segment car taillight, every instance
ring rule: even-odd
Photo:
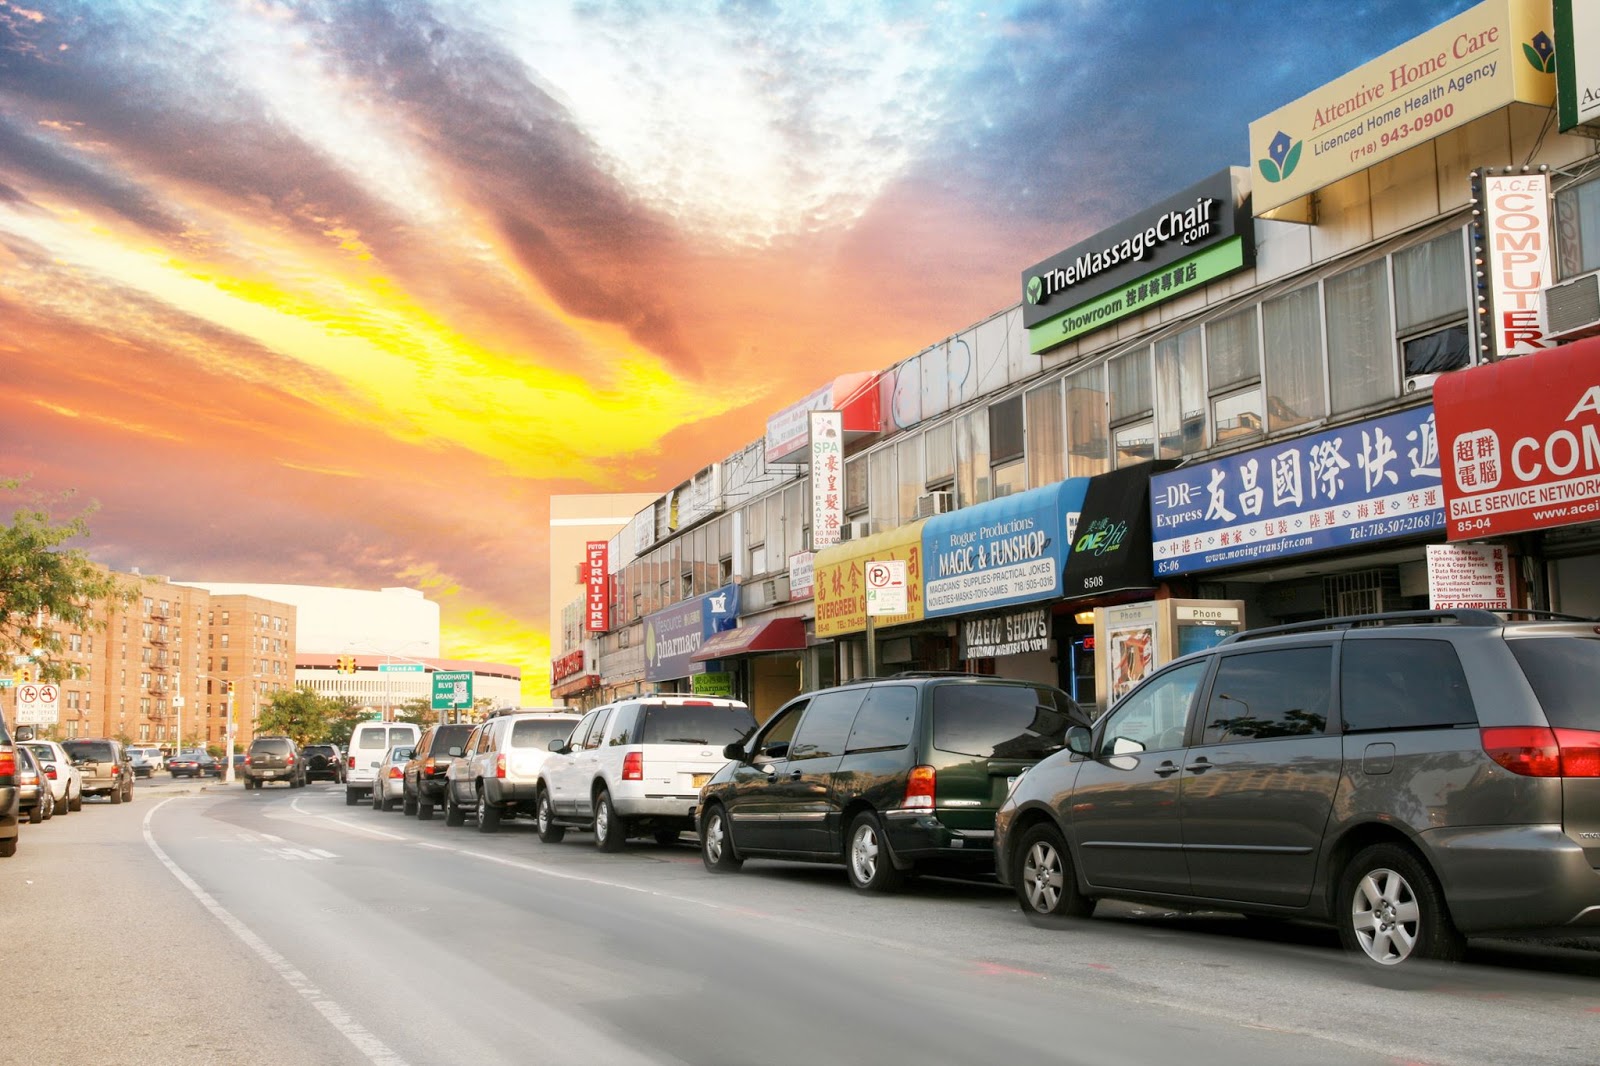
[[[1480,729],[1483,750],[1498,764],[1517,775],[1537,777],[1570,777],[1587,778],[1600,777],[1600,732],[1576,729],[1537,727],[1495,727]]]
[[[356,758],[352,755],[348,757],[348,768],[354,769],[356,765]]]
[[[294,765],[295,761],[295,756],[291,754],[286,757],[286,765],[290,766]]]
[[[46,764],[45,769],[46,774],[49,779],[53,780],[57,780],[57,771],[54,764]]]
[[[252,764],[252,755],[246,754],[244,758],[244,765],[248,766]]]
[[[496,755],[495,776],[501,779],[506,778],[506,757],[504,752]]]
[[[111,769],[111,776],[115,777],[120,775],[121,769],[120,765],[114,765]]]
[[[397,780],[403,778],[403,769],[397,765],[391,765],[388,772],[388,778]]]
[[[934,767],[927,765],[918,765],[911,769],[908,777],[903,805],[904,809],[918,809],[933,810],[936,776]]]
[[[435,767],[435,761],[434,757],[430,756],[425,759],[423,766],[424,773],[430,774],[434,773]]]
[[[0,751],[0,778],[11,777],[15,775],[17,767],[15,753],[8,751]]]
[[[628,753],[624,759],[622,775],[622,780],[643,780],[643,767],[642,752],[634,751]]]

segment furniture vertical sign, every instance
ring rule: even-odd
[[[810,413],[811,469],[813,518],[812,523],[812,547],[818,549],[838,544],[844,511],[844,487],[842,414],[837,411],[816,411]]]
[[[585,572],[586,580],[586,598],[585,629],[589,632],[603,633],[609,629],[609,599],[608,542],[604,540],[591,540],[586,542]]]

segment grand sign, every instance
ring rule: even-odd
[[[1030,350],[1037,352],[1145,309],[1254,262],[1248,195],[1242,176],[1226,168],[1181,193],[1034,266],[1023,273],[1023,319],[1030,336]]]
[[[1435,384],[1434,400],[1445,467],[1444,488],[1449,540],[1468,540],[1600,520],[1600,340],[1593,339],[1559,347],[1534,357],[1509,360],[1444,375]]]

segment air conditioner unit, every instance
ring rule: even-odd
[[[857,520],[844,523],[840,528],[840,541],[859,540],[871,535],[871,522],[867,520]]]
[[[1571,279],[1543,290],[1544,306],[1548,335],[1557,340],[1572,340],[1600,334],[1600,271],[1595,271]]]
[[[790,578],[786,575],[782,575],[764,580],[761,584],[761,594],[762,606],[766,606],[787,601],[790,593]]]
[[[1404,381],[1404,395],[1409,395],[1420,392],[1431,392],[1435,382],[1441,375],[1437,373],[1428,373],[1409,376]]]
[[[915,513],[915,517],[919,519],[945,513],[954,510],[954,497],[951,491],[934,491],[918,497]]]

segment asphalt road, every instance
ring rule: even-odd
[[[0,1062],[81,1063],[1047,1063],[1325,1064],[1592,1063],[1600,1059],[1600,953],[1512,943],[1478,944],[1469,964],[1376,977],[1341,954],[1328,932],[1217,915],[1180,917],[1114,904],[1091,922],[1035,926],[996,885],[925,878],[900,897],[866,897],[850,889],[840,868],[751,861],[739,875],[708,875],[693,847],[636,842],[623,855],[601,855],[582,832],[548,846],[520,819],[493,836],[346,805],[337,786],[262,790],[143,781],[133,805],[86,804],[82,812],[25,830],[18,856],[0,864],[0,929],[14,986],[6,1016],[27,1023],[12,1030],[49,1035],[30,1059],[0,1053]],[[20,945],[34,946],[41,971],[30,980],[14,976]]]

